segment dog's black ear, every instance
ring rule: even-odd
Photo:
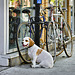
[[[29,39],[29,45],[30,47],[34,45],[34,41],[30,38]]]

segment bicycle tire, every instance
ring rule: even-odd
[[[48,41],[48,45],[49,45],[50,42],[50,47],[48,46],[48,52],[50,52],[54,58],[55,57],[54,61],[56,61],[56,57],[59,56],[65,50],[63,49],[63,43],[61,44],[60,42],[62,42],[59,40],[58,37],[57,37],[59,33],[57,33],[57,29],[54,29],[53,24],[52,23],[49,23],[47,31],[48,34],[47,34],[47,39],[49,39],[49,40],[47,40]],[[61,31],[59,27],[58,30]],[[55,30],[55,33],[54,33],[54,30]],[[49,40],[52,40],[49,42]],[[56,50],[53,50],[56,49]],[[59,43],[60,43],[60,44]],[[56,45],[56,46],[55,46]],[[56,48],[55,48],[56,47]]]
[[[71,57],[73,52],[73,46],[72,33],[70,26],[66,23],[65,22],[63,29],[63,44],[64,42],[63,46],[65,53],[67,56],[67,57]]]
[[[47,39],[48,51],[53,57],[55,63],[56,59],[56,41],[55,30],[52,23],[50,22],[48,25],[47,31],[47,35],[45,36],[47,36],[46,41]]]
[[[28,50],[23,47],[22,45],[22,41],[24,37],[31,37],[34,41],[34,31],[31,25],[29,24],[27,23],[29,22],[25,22],[21,23],[18,27],[16,37],[17,49],[19,53],[19,55],[24,62],[27,63],[31,63],[31,60],[28,55]],[[23,55],[24,52],[24,57]],[[31,34],[30,32],[31,30]]]

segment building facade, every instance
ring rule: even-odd
[[[34,6],[34,0],[0,0],[0,65],[7,66],[15,65],[16,63],[16,65],[22,62],[19,58],[18,51],[17,53],[16,40],[16,33],[17,27],[21,22],[25,21],[27,21],[26,15],[23,14],[19,12],[20,11],[20,10],[19,9],[21,8],[30,7]],[[75,21],[74,17],[75,13],[74,15],[75,11],[74,8],[75,8],[74,4],[75,2],[74,0],[61,0],[65,7],[69,9],[68,11],[70,12],[68,13],[65,13],[65,17],[67,20],[69,24],[70,21],[71,25],[72,34],[75,35],[75,27],[74,23],[75,25],[74,21],[75,23],[74,19]],[[31,10],[31,15],[34,16],[35,16],[35,11],[33,10]],[[50,0],[42,0],[42,3],[46,3],[46,2],[48,3]],[[17,10],[17,12],[12,10],[17,9],[19,10],[18,12]],[[43,5],[43,7],[49,6],[47,4],[46,5]],[[50,1],[54,2],[55,1],[54,0],[52,0]],[[66,15],[70,14],[68,15],[70,15],[70,17]],[[56,1],[60,1],[59,0],[55,0]],[[69,18],[69,22],[68,20],[67,18]],[[65,3],[63,2],[65,1]],[[67,4],[68,3],[70,4]],[[69,5],[69,8],[68,7]],[[26,17],[26,20],[25,19]]]

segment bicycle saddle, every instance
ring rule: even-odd
[[[25,9],[21,12],[24,13],[30,13],[30,10],[26,9]]]
[[[14,7],[10,7],[8,8],[14,10]]]
[[[13,12],[18,13],[20,13],[20,9],[14,9]]]
[[[62,8],[63,11],[67,11],[67,8]]]

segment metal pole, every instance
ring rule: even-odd
[[[35,44],[39,46],[40,41],[39,30],[39,24],[35,24]],[[35,5],[35,22],[39,22],[40,9],[40,4],[37,4],[37,0],[36,0]]]

